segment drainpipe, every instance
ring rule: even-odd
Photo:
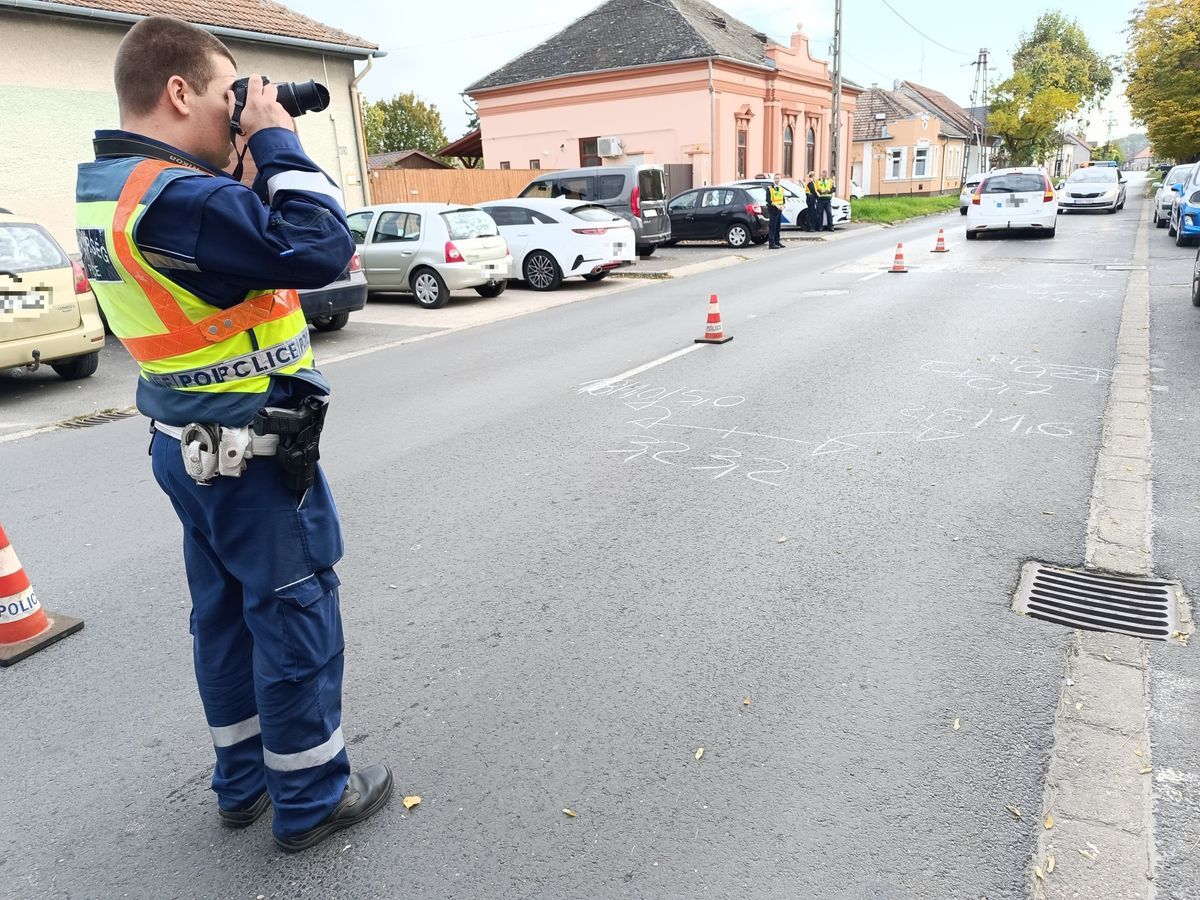
[[[716,149],[715,140],[716,125],[715,100],[715,87],[713,77],[713,61],[710,56],[707,61],[708,65],[708,84],[710,103],[710,134],[709,175],[708,184],[715,184]]]
[[[356,129],[361,181],[363,191],[364,203],[369,206],[372,202],[372,188],[368,166],[367,153],[365,141],[365,122],[362,111],[361,96],[357,86],[373,67],[373,59],[387,56],[387,51],[374,51],[367,57],[365,69],[353,79],[349,87],[350,97],[357,125]]]

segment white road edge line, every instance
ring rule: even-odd
[[[880,270],[880,271],[869,274],[858,279],[859,282],[862,282],[870,280],[880,276],[886,274],[886,270]]]
[[[616,382],[629,378],[706,346],[701,343],[696,343],[659,358],[643,365],[603,380],[589,386],[587,390],[608,386]]]

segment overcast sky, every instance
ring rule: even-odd
[[[464,133],[468,118],[459,94],[466,86],[559,31],[580,16],[601,5],[602,0],[466,0],[448,4],[388,0],[282,0],[293,9],[377,43],[389,56],[378,61],[360,87],[370,100],[412,90],[439,108],[450,140]],[[1058,3],[1018,0],[997,4],[953,7],[908,0],[844,0],[844,75],[860,84],[890,87],[894,79],[909,79],[942,91],[966,107],[975,78],[974,62],[981,47],[990,50],[991,83],[996,83],[1011,74],[1011,55],[1022,32],[1030,29],[1041,11],[1057,8],[1078,19],[1093,45],[1102,54],[1125,54],[1126,29],[1136,0],[1066,0]],[[828,58],[833,22],[834,0],[713,0],[728,13],[786,44],[797,22],[803,22],[814,56]],[[1108,135],[1108,120],[1113,117],[1112,137],[1121,137],[1133,130],[1120,83],[1098,113],[1092,113],[1087,138],[1103,141]]]

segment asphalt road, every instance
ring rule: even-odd
[[[964,240],[957,214],[834,243],[765,251],[740,266],[628,290],[336,362],[326,367],[336,392],[322,451],[343,517],[349,552],[340,567],[347,640],[345,729],[353,762],[387,761],[397,772],[397,798],[373,820],[295,859],[275,851],[265,822],[240,834],[220,829],[210,791],[211,749],[192,681],[179,527],[149,473],[144,422],[135,419],[0,444],[3,523],[46,605],[88,619],[85,631],[1,674],[7,720],[0,732],[0,893],[18,897],[560,897],[1025,898],[1038,821],[1013,818],[1004,807],[1039,808],[1068,633],[1008,610],[1023,560],[1082,564],[1092,478],[1127,273],[1103,268],[1130,262],[1139,200],[1117,216],[1062,216],[1057,238]],[[1188,480],[1200,460],[1188,445],[1162,494],[1178,516],[1160,530],[1163,561],[1194,585],[1189,536],[1199,525]],[[1189,391],[1200,383],[1184,337],[1173,332],[1154,352],[1171,356],[1169,407],[1155,406],[1164,455],[1186,444]],[[731,344],[697,347],[711,293],[718,293]],[[1160,691],[1197,674],[1185,650],[1161,670]],[[1155,264],[1154,284],[1178,282],[1179,250]],[[601,381],[691,347],[697,348],[619,383]],[[913,271],[886,274],[899,239]],[[951,253],[930,254],[937,226],[946,227]],[[1169,742],[1189,740],[1190,717],[1178,717]],[[1169,315],[1192,318],[1178,287]],[[424,798],[409,812],[398,801],[407,793]]]

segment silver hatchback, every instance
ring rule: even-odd
[[[444,307],[452,292],[472,288],[482,297],[496,297],[502,293],[513,273],[513,262],[506,243],[490,216],[478,208],[442,203],[377,204],[351,212],[347,217],[362,263],[370,291],[391,291],[410,292],[421,307],[432,309]]]

